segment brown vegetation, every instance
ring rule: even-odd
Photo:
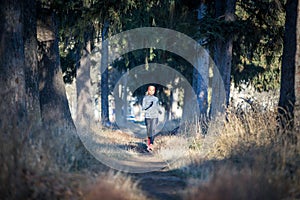
[[[217,133],[206,138],[198,141],[201,145],[206,143],[202,140],[207,140],[211,141],[210,148],[206,148],[205,159],[194,159],[194,163],[189,166],[187,173],[190,174],[190,186],[186,191],[184,195],[184,199],[267,199],[296,199],[300,198],[300,172],[299,168],[300,162],[299,155],[300,151],[299,146],[294,139],[298,137],[296,132],[285,130],[278,126],[276,119],[276,113],[269,111],[257,112],[253,111],[243,112],[238,112],[229,109],[226,123],[217,129]]]
[[[179,153],[173,149],[177,147],[185,151],[182,157],[169,165],[168,169],[164,169],[164,177],[160,181],[158,176],[142,184],[153,184],[153,190],[158,189],[163,192],[165,188],[159,188],[155,186],[158,182],[164,182],[167,187],[168,176],[173,177],[173,185],[175,175],[182,186],[184,180],[187,185],[183,191],[169,191],[173,188],[165,187],[166,193],[176,196],[180,194],[182,199],[295,199],[300,198],[300,172],[299,168],[300,162],[298,136],[296,132],[285,130],[278,126],[275,112],[271,111],[258,112],[252,111],[245,111],[241,112],[232,109],[227,112],[226,120],[214,124],[210,133],[204,137],[200,136],[185,140],[178,136],[167,136],[161,135],[156,138],[156,152],[152,155],[162,157],[171,158]],[[139,181],[144,175],[133,176],[129,174],[118,173],[108,170],[100,164],[91,161],[90,165],[74,167],[73,163],[65,168],[57,167],[52,157],[52,153],[48,152],[45,139],[34,136],[38,140],[34,142],[29,139],[34,137],[25,131],[22,140],[10,137],[3,126],[4,133],[1,139],[0,153],[1,163],[0,186],[1,198],[6,199],[98,199],[147,199],[155,197],[148,197],[149,191],[143,191]],[[128,135],[117,132],[118,139],[113,141],[122,141],[125,151],[134,151],[142,147],[133,142]],[[183,130],[202,132],[191,125]],[[154,196],[159,199],[164,197]],[[107,134],[110,138],[113,134]],[[33,127],[31,132],[35,132]]]

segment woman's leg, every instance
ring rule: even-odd
[[[158,118],[154,118],[152,119],[151,120],[151,137],[150,142],[152,145],[154,141],[154,137],[156,133],[156,129],[158,122]]]
[[[152,138],[151,140],[152,137],[152,122],[151,118],[145,118],[146,130],[148,139],[147,142],[148,147],[151,143]]]

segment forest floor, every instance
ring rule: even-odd
[[[139,183],[139,187],[149,199],[166,200],[171,200],[182,199],[182,197],[181,193],[184,192],[186,185],[187,185],[185,180],[177,174],[172,172],[165,169],[166,170],[162,170],[153,172],[138,174],[134,175],[134,179],[138,181]]]
[[[1,199],[84,199],[88,200],[109,199],[151,200],[204,199],[300,199],[299,143],[295,143],[292,139],[297,137],[298,133],[290,131],[288,137],[285,131],[278,132],[277,120],[273,111],[263,113],[257,112],[240,115],[231,112],[227,116],[228,123],[214,122],[210,132],[204,136],[200,133],[190,134],[202,129],[197,125],[181,128],[176,132],[162,132],[155,136],[154,149],[151,153],[146,150],[146,134],[138,129],[138,136],[123,130],[107,129],[96,127],[91,134],[80,136],[88,152],[84,150],[85,161],[70,165],[67,171],[58,169],[51,159],[43,159],[41,163],[32,163],[34,154],[24,154],[24,166],[12,159],[2,156],[4,172],[0,173],[0,189]],[[45,171],[46,166],[49,170]]]
[[[108,155],[114,161],[106,161],[105,159],[106,164],[115,169],[119,169],[130,172],[128,174],[134,182],[137,182],[137,187],[150,199],[164,200],[183,199],[182,195],[187,185],[187,180],[180,170],[177,169],[169,164],[176,160],[176,156],[180,156],[180,151],[186,150],[184,141],[180,140],[178,136],[160,135],[155,138],[154,149],[150,152],[147,151],[146,138],[135,137],[132,135],[119,130],[113,131],[109,131],[104,131],[98,134],[97,133],[93,139],[97,147],[102,149],[98,152]],[[105,149],[103,143],[110,144],[109,148]],[[94,149],[95,153],[99,151]]]

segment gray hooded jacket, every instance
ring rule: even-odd
[[[145,112],[145,118],[158,118],[159,113],[160,109],[158,103],[159,102],[157,97],[156,96],[147,95],[143,98],[142,107],[142,108]]]

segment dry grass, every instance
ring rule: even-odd
[[[295,142],[299,133],[285,130],[279,127],[276,118],[276,113],[271,111],[265,111],[261,113],[253,111],[241,112],[231,109],[228,113],[225,120],[212,123],[211,132],[206,137],[202,137],[199,124],[192,124],[182,129],[183,133],[176,135],[161,135],[155,138],[155,155],[168,162],[170,170],[180,169],[180,177],[184,176],[188,181],[188,185],[181,199],[300,199],[300,154],[299,143]],[[96,199],[147,199],[144,192],[139,189],[139,183],[134,181],[128,174],[110,172],[106,174],[95,170],[97,166],[89,167],[84,171],[71,172],[69,165],[63,170],[55,164],[53,154],[47,148],[45,139],[37,136],[38,128],[33,128],[23,133],[21,138],[16,138],[5,129],[18,133],[21,129],[10,124],[10,128],[2,124],[3,135],[0,139],[0,157],[1,161],[0,186],[1,199],[85,199],[89,200]],[[130,155],[137,155],[143,148],[139,144],[146,142],[142,139],[138,139],[118,131],[114,132],[110,130],[103,132],[101,142],[106,142],[110,150],[114,148],[110,145],[123,146],[115,148],[117,154],[125,151]],[[194,137],[186,137],[194,134]]]
[[[110,172],[107,174],[105,174],[101,176],[92,184],[88,187],[86,194],[84,197],[85,200],[97,200],[101,199],[118,200],[146,200],[147,198],[143,193],[138,187],[138,182],[134,182],[128,175],[124,175],[120,173],[116,173]]]
[[[273,180],[268,179],[262,174],[258,174],[249,169],[237,170],[233,168],[227,169],[224,167],[218,171],[215,172],[208,182],[190,181],[189,188],[184,195],[184,199],[195,200],[240,200],[267,199],[274,200],[278,199],[283,199],[289,191],[290,186],[283,181],[278,180],[274,183]]]
[[[114,174],[111,172],[106,175],[103,174],[99,175],[99,172],[106,173],[108,168],[94,159],[90,159],[91,155],[77,155],[81,158],[85,156],[86,161],[78,164],[89,165],[87,166],[76,166],[79,168],[74,168],[74,162],[61,166],[57,162],[57,160],[66,160],[70,158],[63,157],[61,153],[55,153],[53,146],[57,145],[55,139],[47,137],[42,137],[46,135],[42,127],[25,126],[21,126],[16,123],[4,122],[1,127],[0,148],[0,199],[6,200],[23,199],[100,199],[107,199],[146,199],[131,178],[124,174]]]
[[[200,138],[194,142],[194,146],[201,146],[198,148],[194,148],[191,164],[183,170],[188,176],[191,187],[188,188],[183,196],[184,199],[300,199],[300,150],[295,138],[299,137],[296,132],[284,130],[278,126],[276,119],[276,113],[271,111],[257,112],[253,111],[245,112],[236,112],[236,110],[230,109],[222,126],[215,127],[215,133],[205,139]],[[204,148],[205,140],[211,143]],[[205,155],[201,158],[194,155]]]
[[[232,110],[229,110],[227,117],[227,121],[219,132],[219,135],[212,148],[208,155],[211,158],[220,158],[222,159],[237,153],[242,154],[246,153],[254,148],[266,147],[278,142],[279,136],[276,132],[277,127],[276,114],[270,111],[262,112],[258,112],[236,113]]]
[[[7,191],[1,193],[1,199],[52,199],[73,199],[95,200],[99,199],[120,200],[146,200],[146,197],[138,187],[137,182],[133,181],[128,175],[124,174],[111,172],[98,174],[95,174],[80,172],[81,173],[69,172],[36,173],[31,171],[22,170],[24,171],[16,171],[10,186],[7,187]]]
[[[155,146],[154,144],[155,151],[155,155],[157,156],[166,162],[170,164],[171,164],[184,157],[187,156],[189,144],[185,138],[178,136],[172,136],[168,135],[166,136],[160,136],[155,139]]]

